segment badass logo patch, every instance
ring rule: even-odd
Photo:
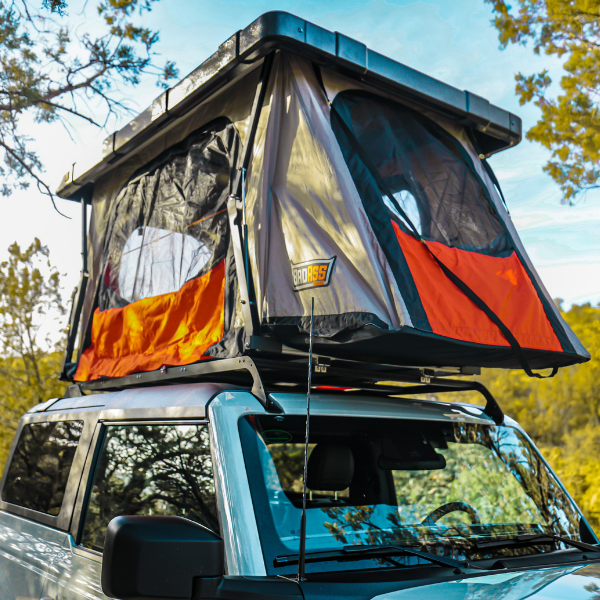
[[[335,256],[329,259],[318,259],[296,264],[292,264],[293,286],[295,291],[303,290],[308,288],[329,285],[332,269],[336,258]]]

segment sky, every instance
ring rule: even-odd
[[[492,103],[521,116],[525,132],[538,120],[539,110],[533,105],[520,106],[515,93],[514,73],[530,74],[547,68],[555,81],[560,78],[561,68],[557,59],[533,55],[531,48],[519,45],[500,50],[496,31],[491,24],[492,8],[482,0],[431,0],[427,1],[391,0],[304,0],[295,2],[199,0],[160,0],[143,24],[160,31],[157,62],[167,59],[175,61],[183,77],[212,54],[222,42],[268,10],[285,10],[332,31],[337,31],[363,42],[370,48],[452,85],[484,97]],[[574,303],[600,303],[600,192],[590,192],[574,206],[562,205],[560,189],[542,169],[550,156],[547,150],[524,139],[517,147],[493,156],[490,160],[504,192],[511,215],[527,251],[553,298],[563,298],[565,309]],[[57,199],[58,208],[73,219],[69,220],[55,212],[49,200],[32,188],[0,200],[3,209],[0,221],[0,261],[6,258],[8,245],[16,241],[24,248],[37,236],[50,248],[51,260],[64,275],[63,282],[66,297],[78,283],[81,267],[81,238],[80,209],[75,203]],[[68,131],[59,123],[39,125],[24,119],[24,130],[33,139],[46,170],[46,179],[55,187],[78,158],[97,149],[107,135],[130,120],[126,114],[120,122],[112,122],[108,130],[98,130],[83,121],[72,121]],[[135,88],[122,88],[120,92],[136,112],[145,109],[160,92],[151,76]],[[96,28],[93,3],[88,1],[88,15],[81,15],[80,10],[84,2],[69,2],[69,17],[83,32]]]

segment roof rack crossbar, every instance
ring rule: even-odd
[[[435,386],[438,391],[446,391],[454,389],[458,391],[477,391],[486,399],[486,405],[483,412],[493,420],[498,426],[504,422],[504,414],[497,401],[488,389],[481,382],[471,381],[465,381],[436,377],[434,369],[425,369],[418,367],[406,367],[398,369],[397,372],[389,371],[371,371],[354,369],[346,369],[335,366],[329,366],[324,374],[315,373],[315,385],[324,380],[330,385],[338,384],[345,387],[354,387],[367,391],[382,391],[392,392],[399,395],[404,394],[426,393],[422,389],[427,387],[432,394],[431,387]],[[285,366],[287,380],[302,383],[305,366],[299,363],[287,362]],[[257,359],[257,366],[261,368],[263,380],[268,376],[268,368],[275,368],[275,380],[281,381],[281,362],[268,360]],[[405,388],[384,385],[387,381],[399,383],[427,384],[413,386]]]
[[[437,391],[446,391],[449,389],[455,389],[458,391],[477,391],[486,399],[486,405],[483,412],[493,420],[498,425],[502,425],[504,421],[504,413],[495,398],[487,388],[479,382],[469,381],[461,381],[450,379],[446,379],[432,378],[430,384],[419,386],[412,386],[404,388],[398,388],[399,392],[393,391],[399,395],[426,393],[434,393]]]

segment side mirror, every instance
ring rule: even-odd
[[[222,577],[224,570],[224,554],[223,539],[205,527],[182,517],[162,516],[120,516],[111,520],[107,529],[103,557],[101,583],[105,595],[122,600],[167,599],[191,598],[194,578]]]

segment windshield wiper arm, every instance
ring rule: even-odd
[[[513,546],[529,546],[539,544],[547,544],[555,542],[561,542],[583,551],[600,552],[600,547],[595,545],[589,544],[554,534],[526,534],[508,538],[486,542],[473,542],[474,547],[478,550],[497,549]]]
[[[401,546],[387,545],[358,545],[354,546],[345,546],[343,549],[344,552],[350,554],[376,554],[381,553],[385,555],[391,551],[418,557],[439,565],[453,568],[462,571],[464,569],[487,570],[480,567],[476,566],[464,561],[458,561],[448,557],[438,555],[423,551]]]
[[[339,550],[320,552],[312,552],[306,553],[305,558],[306,562],[315,562],[332,561],[342,559],[358,559],[367,555],[375,555],[388,556],[396,554],[403,555],[410,555],[418,557],[438,565],[452,568],[459,573],[464,573],[464,569],[483,570],[487,570],[462,561],[459,561],[446,557],[433,554],[427,552],[401,546],[387,545],[356,545],[354,546],[346,546]],[[276,557],[274,560],[274,566],[284,566],[298,563],[298,554],[292,555],[284,555]]]

